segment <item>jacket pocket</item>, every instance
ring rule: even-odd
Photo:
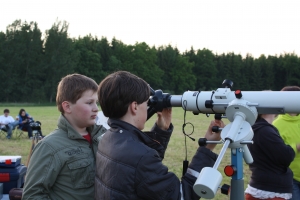
[[[83,188],[87,188],[93,185],[94,185],[95,171],[94,167],[91,161],[87,159],[81,159],[69,163],[67,164],[70,171],[70,173],[71,179],[73,183],[73,187],[76,189]]]

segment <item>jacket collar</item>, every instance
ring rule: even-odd
[[[67,133],[69,138],[72,139],[84,139],[73,127],[64,116],[65,115],[61,114],[58,120],[58,128],[61,129]],[[90,127],[87,127],[87,131],[91,134],[91,138],[93,138],[97,133],[102,126],[94,125]]]
[[[113,132],[116,132],[121,130],[123,129],[131,133],[133,137],[134,137],[139,140],[143,143],[152,148],[156,148],[155,149],[159,148],[163,148],[163,146],[157,141],[153,139],[148,135],[152,134],[152,135],[156,133],[152,132],[143,132],[138,129],[134,126],[122,120],[109,118],[108,120],[108,124],[111,128],[112,133]]]

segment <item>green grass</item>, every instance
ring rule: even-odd
[[[174,126],[174,130],[165,155],[164,164],[179,177],[181,177],[182,171],[182,162],[185,158],[184,136],[182,132],[182,125],[184,122],[184,112],[182,108],[173,108],[172,122]],[[18,106],[7,106],[0,103],[0,113],[6,108],[10,108],[10,115],[14,117],[18,114],[20,108],[24,108],[34,119],[40,121],[42,124],[42,130],[44,135],[47,135],[57,127],[57,120],[60,114],[55,106],[41,106],[21,104]],[[187,137],[187,151],[188,153],[187,158],[190,162],[198,146],[198,139],[204,136],[210,121],[214,119],[212,114],[209,118],[205,114],[194,115],[190,112],[186,112],[186,122],[192,123],[194,127],[194,132],[191,136],[197,140],[193,141]],[[22,155],[22,164],[26,164],[31,144],[31,141],[27,137],[17,138],[15,136],[10,140],[6,140],[3,135],[0,140],[0,155]],[[226,153],[218,169],[223,175],[223,179],[222,183],[230,184],[230,178],[224,175],[223,170],[225,166],[231,164],[230,149],[227,149]],[[247,184],[250,176],[250,174],[248,167],[245,163],[244,166],[244,170],[245,188]],[[149,130],[156,119],[155,115],[146,123],[145,130]],[[229,199],[229,197],[218,192],[214,199],[219,200]],[[192,125],[187,125],[184,131],[188,134],[192,132]],[[217,145],[215,150],[216,154],[220,152],[222,145]],[[224,119],[225,124],[229,124],[228,120]]]

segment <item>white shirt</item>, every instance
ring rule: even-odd
[[[1,128],[5,127],[6,123],[7,124],[11,123],[15,121],[13,117],[12,116],[8,116],[6,117],[5,115],[1,115],[0,118],[0,122],[1,124],[5,124],[5,125],[1,125]]]
[[[99,111],[95,120],[95,121],[97,125],[101,125],[105,127],[107,129],[111,128],[110,127],[107,123],[108,117],[105,117],[102,111]]]
[[[245,193],[247,193],[251,195],[255,198],[264,199],[268,199],[277,197],[285,199],[291,199],[292,197],[292,193],[278,193],[266,191],[254,188],[255,187],[251,187],[248,183],[248,186],[245,191]]]

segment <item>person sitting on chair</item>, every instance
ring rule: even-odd
[[[10,111],[8,110],[10,109],[4,109],[4,115],[1,115],[0,118],[0,128],[6,132],[7,132],[7,134],[6,138],[9,139],[10,139],[12,134],[12,130],[16,128],[15,127],[20,123],[18,121],[14,120],[12,116],[9,116]]]
[[[22,108],[21,110],[20,108],[18,119],[19,117],[19,129],[24,130],[26,130],[28,133],[28,138],[31,139],[32,137],[32,129],[30,125],[31,122],[33,122],[33,118]]]

